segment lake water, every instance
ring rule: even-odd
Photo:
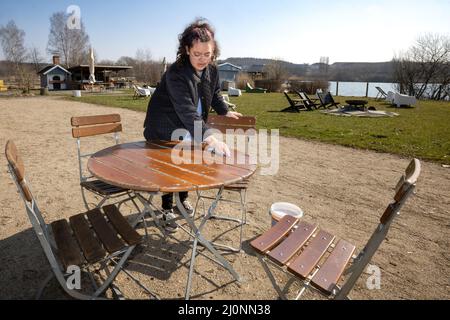
[[[338,95],[343,96],[350,96],[365,97],[366,93],[366,88],[367,82],[339,82]],[[394,83],[383,83],[369,82],[369,86],[368,95],[370,97],[376,97],[378,93],[377,89],[375,87],[377,86],[384,90],[387,94],[388,91],[397,91],[395,87],[397,85]],[[329,91],[334,95],[336,95],[336,82],[330,81]]]

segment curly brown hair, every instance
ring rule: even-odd
[[[195,41],[207,42],[212,40],[214,44],[214,48],[212,58],[213,63],[220,54],[220,50],[218,44],[214,38],[215,34],[214,30],[206,19],[202,18],[197,18],[194,22],[189,25],[178,37],[179,41],[179,46],[178,48],[176,62],[180,65],[184,65],[189,62],[188,52],[185,47],[192,48]]]

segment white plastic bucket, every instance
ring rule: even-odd
[[[272,226],[286,215],[290,215],[294,217],[299,218],[303,217],[303,210],[297,206],[291,203],[285,202],[277,202],[272,204],[270,208],[269,213],[271,217],[271,224]]]
[[[73,97],[81,97],[81,90],[73,90]]]

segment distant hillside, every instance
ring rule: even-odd
[[[382,82],[393,82],[393,67],[392,62],[360,63],[348,62],[339,62],[329,65],[328,68],[324,68],[325,66],[318,63],[310,65],[308,64],[296,64],[284,61],[280,61],[287,70],[291,76],[299,77],[306,80],[310,80],[323,77],[323,70],[328,69],[326,77],[328,81],[359,81]],[[253,65],[259,65],[268,64],[274,61],[273,59],[265,59],[246,57],[234,57],[224,60],[220,60],[219,63],[228,62],[242,67],[246,69]]]

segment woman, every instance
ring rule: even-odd
[[[218,140],[213,136],[204,136],[207,129],[206,123],[210,106],[220,115],[236,118],[243,115],[236,112],[229,111],[220,93],[219,78],[218,70],[214,63],[219,54],[219,49],[214,37],[214,31],[206,21],[199,19],[188,26],[179,37],[179,46],[176,60],[163,75],[160,83],[157,87],[149,103],[144,124],[144,135],[147,140],[172,140],[172,133],[177,129],[183,128],[187,130],[188,134],[180,139],[194,139],[198,142],[204,142],[217,153],[229,155],[230,151],[226,144]],[[173,209],[173,193],[162,195],[162,206],[165,219],[170,220],[174,218]],[[193,214],[193,206],[187,201],[188,193],[184,192],[179,194],[183,205],[189,214]],[[202,138],[194,135],[194,121],[200,121],[202,128]],[[173,232],[177,230],[177,225],[173,223],[166,223],[166,230]]]

